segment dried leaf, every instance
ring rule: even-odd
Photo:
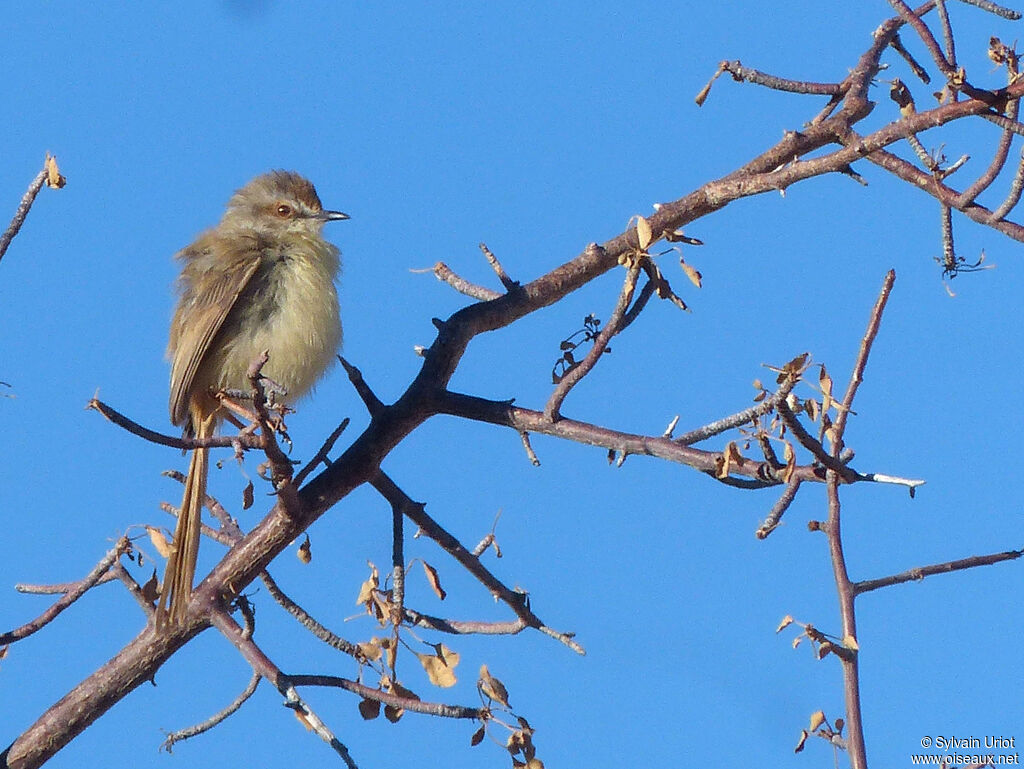
[[[790,615],[787,614],[780,622],[775,631],[777,633],[790,625],[794,622],[794,618]]]
[[[381,646],[376,637],[367,642],[361,642],[357,644],[358,651],[361,657],[368,661],[375,661],[381,658]]]
[[[166,536],[161,529],[147,525],[145,527],[149,535],[150,541],[159,554],[164,558],[169,558],[172,551],[172,547]]]
[[[691,282],[698,288],[702,288],[702,277],[701,273],[691,266],[680,259],[680,263],[682,268]]]
[[[637,223],[636,228],[637,232],[638,244],[641,251],[645,251],[653,240],[653,233],[649,222],[643,216],[637,215]]]
[[[310,540],[308,534],[298,549],[296,554],[299,560],[304,564],[309,564],[312,558]]]
[[[837,733],[841,733],[845,725],[845,722],[843,718],[836,718],[834,724],[835,722],[835,729]]]
[[[806,730],[801,730],[801,736],[794,750],[795,753],[799,753],[804,749],[805,743],[809,735]]]
[[[436,653],[431,655],[417,653],[416,655],[427,674],[430,681],[433,685],[443,688],[448,688],[454,685],[457,681],[454,670],[459,661],[459,655],[441,644],[437,644]]]
[[[804,409],[811,421],[817,421],[819,411],[817,402],[813,399],[807,399],[803,405]]]
[[[782,477],[784,482],[789,483],[790,480],[796,468],[796,454],[792,445],[789,441],[785,441],[784,458],[786,465]]]
[[[428,581],[433,590],[440,600],[444,600],[446,597],[446,593],[441,586],[437,570],[425,561],[421,561]]]
[[[491,675],[485,664],[480,667],[478,686],[483,694],[493,701],[497,702],[506,708],[510,708],[507,690],[500,680]]]
[[[832,404],[832,396],[833,382],[831,378],[828,374],[824,365],[822,365],[819,376],[819,386],[823,394],[822,405],[822,411],[827,412],[830,408]]]
[[[379,717],[381,709],[381,701],[364,698],[359,702],[358,709],[361,716],[364,720],[372,720]]]
[[[242,510],[248,510],[254,505],[254,488],[253,483],[250,479],[243,490]]]
[[[791,645],[794,650],[802,643],[803,636],[798,636],[793,639]]]
[[[819,660],[822,659],[830,653],[831,653],[834,647],[832,643],[826,642],[820,645],[817,651],[817,656]]]
[[[471,738],[471,746],[479,745],[482,741],[485,735],[486,728],[485,724],[481,724],[481,725],[473,734]]]
[[[362,583],[356,603],[358,605],[366,605],[369,610],[374,593],[379,586],[379,573],[376,566],[371,562],[367,561],[371,569],[371,574],[368,580]]]
[[[155,569],[149,580],[141,587],[143,599],[151,603],[155,601],[159,595],[159,582],[157,577]]]
[[[401,718],[404,713],[404,709],[389,704],[385,706],[384,710],[385,718],[392,723],[397,723]]]
[[[811,715],[810,720],[809,731],[813,732],[825,722],[825,714],[820,710]]]

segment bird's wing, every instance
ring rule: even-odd
[[[172,324],[168,350],[172,363],[169,408],[173,424],[184,424],[189,416],[189,400],[197,372],[213,340],[228,314],[260,265],[260,251],[254,238],[215,238],[207,235],[178,255],[186,263],[181,276],[182,293]]]

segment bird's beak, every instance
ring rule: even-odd
[[[345,213],[337,211],[323,211],[317,214],[315,218],[325,221],[337,221],[350,219],[349,215]]]

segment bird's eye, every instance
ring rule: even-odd
[[[289,218],[292,214],[292,209],[290,205],[284,204],[278,204],[276,211],[277,215],[283,218]]]

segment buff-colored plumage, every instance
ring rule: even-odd
[[[340,212],[324,211],[312,183],[295,173],[276,171],[258,177],[232,195],[219,226],[206,232],[176,256],[184,263],[178,285],[179,301],[171,325],[167,356],[171,359],[170,414],[173,423],[182,426],[186,434],[202,438],[212,436],[224,415],[214,393],[222,389],[248,390],[248,367],[266,350],[270,355],[262,373],[287,390],[277,398],[289,403],[307,393],[335,359],[342,336],[335,282],[340,266],[338,250],[321,236],[324,222],[349,218]],[[161,613],[166,604],[171,622],[183,621],[193,583],[199,538],[200,513],[205,499],[208,449],[195,449],[191,457],[190,469],[160,600]]]

